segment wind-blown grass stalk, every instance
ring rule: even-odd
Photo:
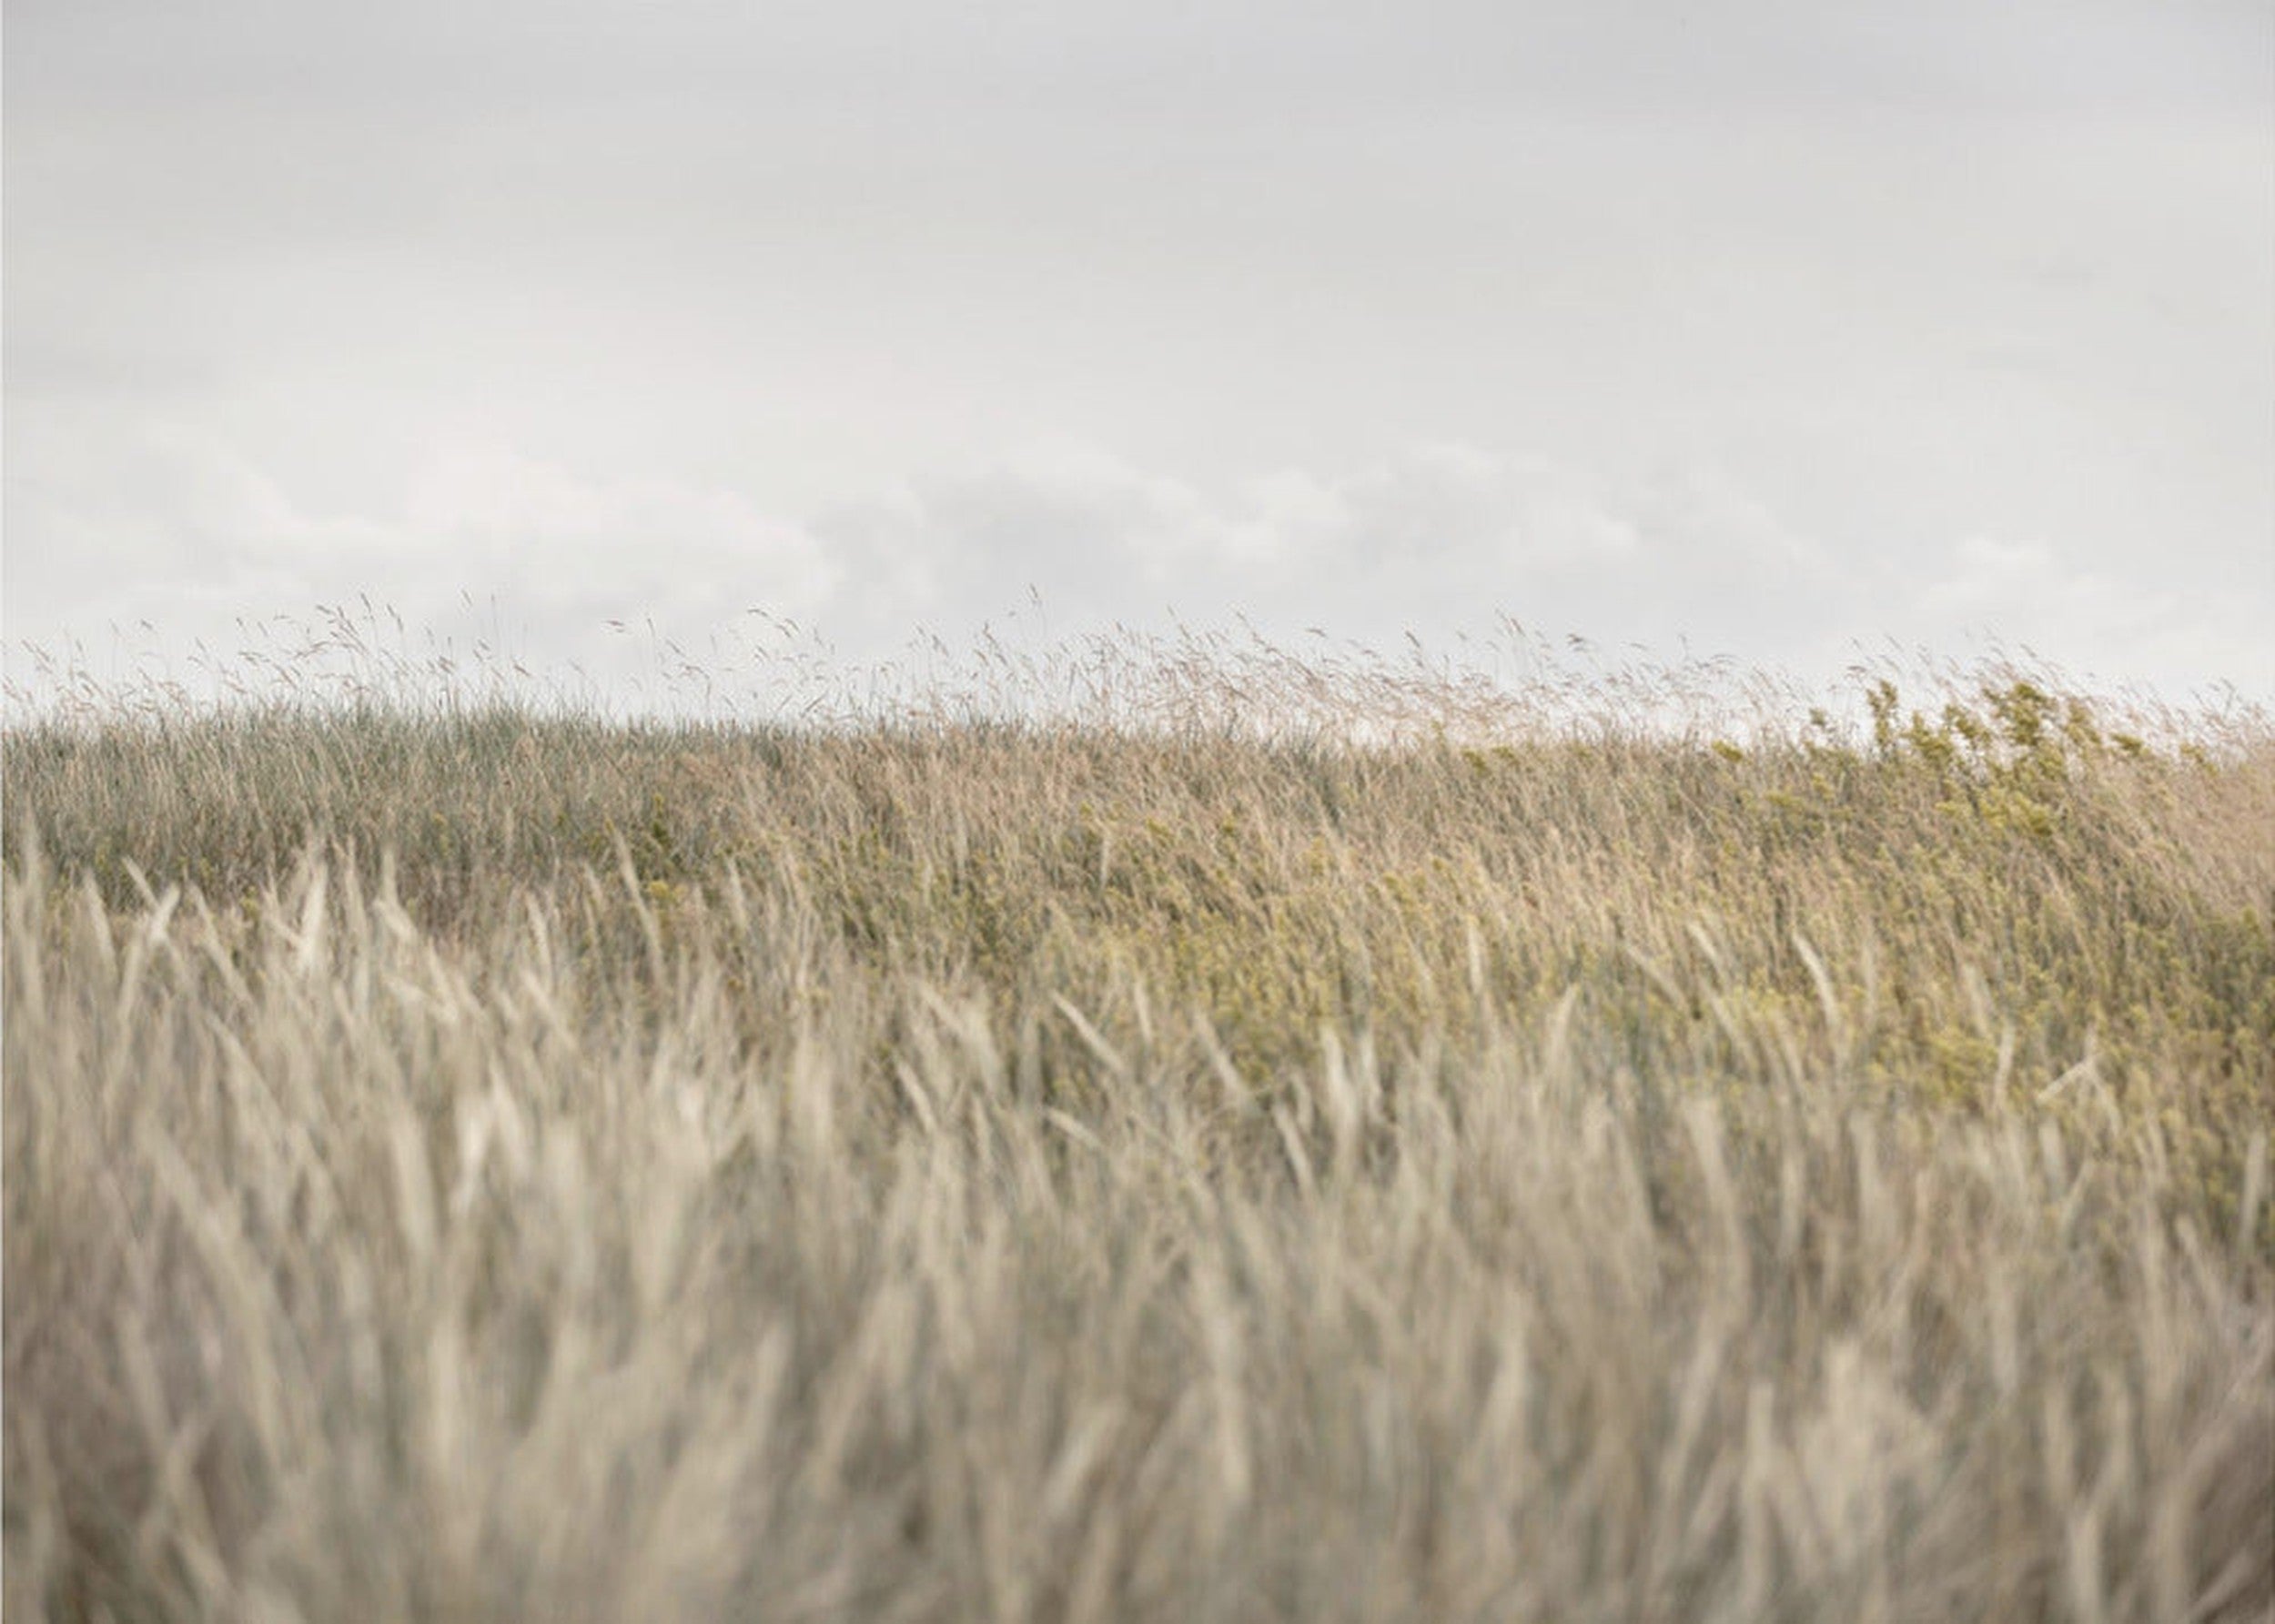
[[[12,730],[5,754],[5,1577],[11,1619],[2247,1619],[2275,1609],[2275,1241],[2267,1130],[2275,1111],[2275,742],[2257,718],[2148,739],[2012,673],[1920,716],[1876,691],[1870,737],[1805,726],[1720,742],[1586,728],[1465,742],[956,720],[818,731],[639,728],[515,712],[297,711]]]

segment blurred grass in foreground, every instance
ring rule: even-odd
[[[1867,673],[1838,718],[1761,696],[1702,727],[1715,681],[1658,699],[1633,672],[1519,703],[1448,676],[1194,647],[1080,675],[1082,704],[994,716],[984,685],[928,708],[763,725],[634,723],[511,703],[91,707],[11,727],[5,741],[5,1577],[12,1619],[2254,1619],[2275,1606],[2275,728],[2257,711],[2148,717],[2007,667],[1946,677],[1926,700]]]

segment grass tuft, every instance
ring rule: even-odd
[[[2004,667],[1795,706],[1719,675],[1549,677],[1512,691],[1409,667],[1191,642],[944,683],[931,700],[769,723],[633,721],[510,700],[63,708],[9,727],[5,747],[5,1609],[23,1619],[2245,1619],[2275,1609],[2275,731],[2259,711],[2146,712]]]

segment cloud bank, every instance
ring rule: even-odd
[[[1410,638],[1441,654],[1512,621],[1542,637],[1576,636],[1667,661],[1729,656],[1822,684],[1859,658],[1927,648],[1947,655],[2025,651],[2104,685],[2150,685],[2176,698],[2224,682],[2261,696],[2275,691],[2275,659],[2259,635],[2269,600],[2179,579],[2150,587],[2068,558],[2046,537],[1970,534],[1936,551],[1836,554],[1711,462],[1690,459],[1611,482],[1543,455],[1429,441],[1351,469],[1281,468],[1213,486],[1179,478],[1071,439],[1049,440],[957,473],[908,481],[864,501],[775,512],[743,490],[642,479],[609,481],[500,447],[454,447],[415,468],[399,511],[378,518],[325,515],[208,437],[156,429],[119,459],[46,459],[12,495],[32,525],[113,561],[100,577],[67,567],[66,547],[11,559],[10,676],[26,681],[32,644],[55,656],[73,639],[96,675],[160,671],[199,686],[193,650],[227,661],[262,620],[368,600],[443,646],[621,696],[649,693],[684,661],[727,679],[755,647],[752,625],[795,625],[804,642],[850,666],[895,660],[920,630],[960,650],[987,629],[1033,646],[1106,630],[1247,625],[1291,646],[1315,634],[1393,651]]]

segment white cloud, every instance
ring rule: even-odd
[[[415,629],[551,675],[575,671],[616,697],[642,703],[677,650],[729,681],[756,652],[752,610],[808,627],[848,662],[887,659],[924,628],[958,648],[989,623],[1024,640],[1245,619],[1275,638],[1296,641],[1309,627],[1389,650],[1410,632],[1439,650],[1512,619],[1536,632],[1781,667],[1817,681],[1886,641],[1958,654],[2023,646],[2073,671],[2182,691],[2223,680],[2266,693],[2275,676],[2251,630],[2275,600],[2275,581],[2237,592],[2067,560],[2044,542],[1977,534],[1893,558],[1835,554],[1712,459],[1694,458],[1618,485],[1540,455],[1437,440],[1346,470],[1285,467],[1216,484],[1182,478],[1064,436],[960,471],[905,481],[865,502],[786,513],[728,485],[595,478],[503,445],[445,445],[415,464],[390,512],[318,512],[268,472],[212,437],[158,424],[110,458],[84,446],[44,448],[35,478],[11,489],[10,667],[21,672],[20,643],[75,635],[96,647],[118,625],[128,647],[233,649],[238,623],[369,598]]]

